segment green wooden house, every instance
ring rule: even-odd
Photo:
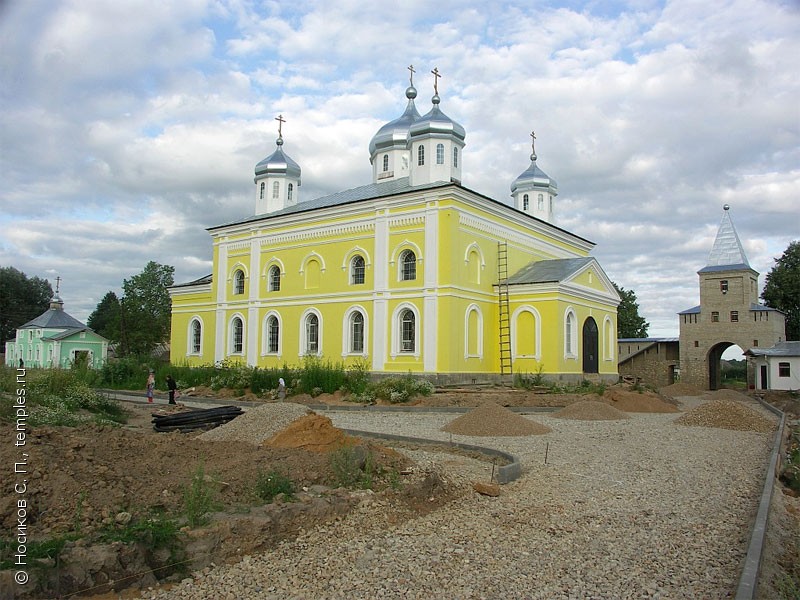
[[[10,366],[19,366],[21,359],[25,367],[51,367],[70,368],[83,365],[93,368],[100,368],[106,362],[108,351],[108,340],[97,333],[64,311],[62,299],[56,294],[50,302],[50,307],[46,312],[18,328],[15,340],[6,342],[5,363]]]

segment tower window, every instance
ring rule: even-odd
[[[384,155],[383,158],[383,172],[387,172],[388,170],[389,164],[389,160],[388,155]]]
[[[418,148],[418,166],[424,166],[425,162],[425,156],[424,147],[425,146],[421,145]]]
[[[719,312],[717,311],[712,311],[711,316],[711,321],[714,322],[719,322]]]
[[[275,181],[274,183],[273,181],[273,186],[272,197],[275,199],[279,198],[279,182]]]
[[[543,210],[544,209],[543,200],[543,194],[538,194],[537,205],[537,206],[539,210]]]
[[[291,202],[293,197],[293,184],[289,183],[291,184],[288,184],[287,193],[287,198],[289,202]]]
[[[454,168],[458,168],[458,148],[454,146],[453,151],[453,166]]]
[[[730,314],[730,321],[733,322],[738,322],[739,320],[739,316],[738,311],[731,311]]]
[[[444,145],[440,143],[436,145],[436,164],[444,164]]]
[[[528,194],[524,194],[523,199],[523,211],[528,211],[529,209],[529,196]]]
[[[261,182],[260,187],[260,199],[262,199],[264,198],[265,190],[265,183],[263,182]]]
[[[720,289],[721,293],[726,294],[728,291],[728,280],[721,280],[720,283]]]

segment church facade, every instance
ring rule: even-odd
[[[207,277],[171,288],[172,310],[171,354],[173,362],[198,365],[231,360],[262,368],[298,364],[308,355],[349,363],[363,360],[374,373],[416,373],[443,380],[485,379],[509,373],[529,373],[564,381],[579,381],[588,375],[607,380],[617,380],[616,308],[620,299],[598,261],[589,254],[595,244],[552,224],[557,184],[538,168],[534,149],[529,167],[512,183],[512,204],[492,199],[462,185],[464,128],[442,112],[436,84],[430,110],[423,116],[416,110],[414,80],[406,91],[407,107],[400,117],[380,128],[369,144],[372,183],[312,200],[300,199],[301,169],[284,151],[281,116],[275,152],[255,166],[255,215],[209,228],[213,246],[213,272]]]

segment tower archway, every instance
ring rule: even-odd
[[[707,355],[708,375],[708,390],[716,390],[722,388],[722,371],[721,366],[722,356],[727,349],[735,345],[735,343],[725,341],[718,343],[711,347]]]

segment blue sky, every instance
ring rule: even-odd
[[[441,109],[467,129],[463,185],[501,201],[510,201],[510,184],[529,164],[531,129],[537,132],[538,165],[558,182],[557,225],[598,243],[593,252],[613,281],[635,291],[652,335],[677,335],[677,312],[698,303],[697,270],[704,266],[726,202],[752,265],[764,277],[789,242],[800,237],[800,84],[795,57],[800,56],[800,10],[797,3],[770,0],[589,2],[410,1],[394,5],[360,1],[249,2],[241,0],[13,1],[0,4],[0,262],[52,281],[59,275],[67,311],[84,321],[107,291],[120,292],[122,280],[140,272],[149,260],[175,266],[179,283],[210,273],[211,244],[206,228],[254,214],[253,167],[274,150],[277,114],[285,115],[284,149],[303,169],[301,201],[370,182],[368,143],[379,126],[403,113],[409,63],[416,66],[417,107],[426,113],[433,92],[431,68],[439,67]]]

